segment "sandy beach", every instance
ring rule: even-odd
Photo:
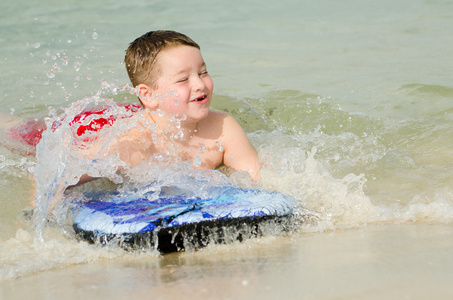
[[[124,260],[103,260],[40,273],[5,282],[0,285],[0,299],[20,299],[181,299],[416,299],[451,299],[453,295],[451,284],[453,280],[453,259],[450,252],[453,247],[453,228],[449,225],[372,225],[367,227],[326,233],[295,233],[289,236],[260,238],[236,244],[215,246],[197,252],[172,254],[158,257],[140,257]]]

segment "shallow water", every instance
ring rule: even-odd
[[[212,247],[197,252],[173,254],[158,258],[140,255],[123,259],[106,259],[91,263],[72,266],[4,282],[0,289],[1,299],[79,299],[83,297],[98,299],[148,298],[159,299],[189,298],[228,299],[273,299],[282,297],[292,299],[451,299],[452,261],[450,252],[453,236],[449,225],[414,225],[376,225],[344,231],[295,235],[290,238],[274,237],[257,240],[249,240],[244,243]]]
[[[186,33],[199,43],[215,85],[213,108],[230,113],[244,126],[264,165],[259,186],[291,194],[310,216],[296,231],[276,239],[292,252],[274,248],[271,237],[250,241],[243,245],[218,246],[202,252],[159,257],[154,253],[135,255],[112,249],[96,248],[74,240],[70,229],[47,228],[42,245],[33,241],[34,227],[22,213],[31,201],[35,159],[0,147],[0,269],[1,291],[14,294],[8,287],[25,282],[33,287],[31,293],[48,285],[58,299],[58,288],[50,283],[60,275],[93,278],[105,268],[114,270],[113,282],[123,282],[117,293],[123,294],[138,283],[124,280],[130,264],[159,273],[171,272],[167,265],[168,259],[183,260],[196,257],[190,264],[203,279],[196,282],[200,290],[212,283],[225,295],[238,296],[248,286],[258,287],[244,291],[251,298],[262,295],[262,280],[274,283],[277,277],[268,272],[261,276],[257,286],[249,283],[264,256],[270,270],[276,270],[286,260],[291,267],[279,269],[295,280],[303,281],[317,269],[304,271],[309,263],[315,268],[325,262],[326,268],[312,281],[334,284],[339,271],[348,262],[363,272],[360,277],[351,276],[344,279],[343,289],[326,292],[313,288],[306,298],[360,297],[362,283],[369,288],[363,295],[371,299],[379,287],[386,291],[417,298],[427,271],[450,278],[447,241],[440,242],[452,233],[453,207],[453,122],[453,86],[451,80],[453,39],[451,34],[453,7],[452,1],[352,1],[334,2],[283,1],[191,3],[141,2],[109,3],[41,1],[39,8],[30,5],[24,0],[0,4],[0,18],[1,112],[18,118],[43,117],[54,111],[58,115],[74,101],[96,94],[102,87],[101,79],[120,88],[128,83],[122,60],[128,43],[149,30],[168,28]],[[305,259],[303,249],[330,245],[325,238],[331,234],[336,235],[335,246],[353,245],[349,251],[358,253],[358,257],[337,256],[319,251]],[[375,281],[390,267],[386,259],[413,275],[416,285]],[[231,293],[220,286],[225,277],[203,278],[201,273],[229,264]],[[379,250],[368,250],[353,242],[376,230],[380,233],[372,237],[381,243]],[[242,257],[253,256],[249,274],[233,267],[239,265],[233,256],[220,253],[231,251]],[[381,251],[388,254],[376,265],[360,262],[360,254],[367,255],[368,251]],[[122,101],[135,101],[129,93],[110,89],[102,97]],[[195,279],[179,265],[178,287],[189,286]],[[410,265],[403,253],[424,264],[434,261],[432,270]],[[156,278],[155,292],[167,292],[171,285]],[[289,296],[295,296],[299,289],[283,284]],[[70,287],[90,286],[89,281],[68,283]],[[239,184],[244,184],[240,176],[234,173],[230,179]],[[270,284],[276,294],[285,293],[275,285]],[[439,288],[439,296],[452,295]],[[399,250],[391,243],[400,239]],[[409,241],[405,239],[408,234],[415,237]]]

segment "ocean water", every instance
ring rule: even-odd
[[[13,288],[22,283],[29,285],[30,294],[45,298],[44,288],[56,298],[64,297],[54,282],[61,278],[85,277],[90,279],[65,284],[74,290],[78,287],[98,292],[108,288],[111,282],[122,282],[118,295],[126,293],[132,286],[143,292],[168,293],[173,285],[182,288],[182,292],[171,291],[172,296],[181,296],[193,281],[199,289],[194,295],[215,295],[199,278],[212,274],[207,283],[218,288],[225,298],[236,296],[259,297],[268,286],[278,296],[278,283],[289,287],[270,274],[283,274],[279,266],[286,266],[293,282],[308,280],[303,270],[322,276],[316,283],[334,283],[342,268],[351,271],[345,275],[351,281],[336,290],[322,292],[309,285],[305,286],[308,297],[360,296],[391,295],[422,297],[420,284],[426,271],[436,278],[452,278],[453,263],[448,255],[453,227],[453,111],[452,54],[453,2],[445,0],[357,1],[182,1],[105,1],[101,4],[90,1],[40,1],[39,5],[23,0],[0,4],[0,67],[0,101],[1,123],[10,123],[9,118],[40,118],[60,114],[78,100],[98,95],[119,102],[136,100],[124,87],[129,83],[123,63],[124,51],[132,40],[150,30],[169,29],[183,32],[199,43],[215,87],[212,108],[230,113],[242,124],[258,153],[263,167],[258,187],[275,190],[292,195],[300,205],[302,224],[285,236],[261,238],[238,245],[214,246],[198,252],[161,257],[155,253],[127,253],[120,249],[90,246],[75,239],[69,227],[47,226],[43,233],[43,243],[35,240],[36,225],[25,215],[33,197],[35,172],[60,162],[57,155],[41,162],[0,145],[0,288],[4,296],[22,298]],[[421,276],[400,284],[379,281],[383,288],[369,284],[392,266],[390,258],[395,259],[393,265]],[[317,250],[342,244],[352,245],[333,263],[333,253]],[[140,282],[143,270],[155,271],[154,284],[145,288]],[[428,286],[447,296],[446,284],[441,280]],[[227,268],[230,277],[216,276],[212,268]],[[239,184],[248,184],[234,172],[230,179]],[[105,269],[110,271],[110,281],[98,279]],[[386,265],[375,264],[380,250]],[[351,266],[364,267],[364,273],[354,273]],[[359,282],[368,281],[366,292],[361,291]],[[425,267],[415,270],[408,267],[412,262]],[[301,295],[296,286],[289,296]],[[46,150],[55,151],[62,146],[57,144]],[[359,253],[355,259],[347,254]]]

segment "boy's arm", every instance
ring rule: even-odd
[[[222,145],[224,148],[224,154],[223,163],[228,166],[237,170],[247,171],[250,175],[253,181],[259,181],[260,164],[257,153],[250,143],[243,129],[235,119],[229,115],[224,119],[223,136],[224,137]]]

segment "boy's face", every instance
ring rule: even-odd
[[[202,57],[200,50],[194,47],[186,46],[177,46],[160,52],[157,58],[156,67],[158,78],[155,88],[152,93],[152,98],[157,100],[159,109],[169,116],[174,116],[178,118],[186,118],[187,122],[197,122],[208,116],[209,110],[209,106],[212,98],[213,88],[213,82],[207,71],[206,65]]]

